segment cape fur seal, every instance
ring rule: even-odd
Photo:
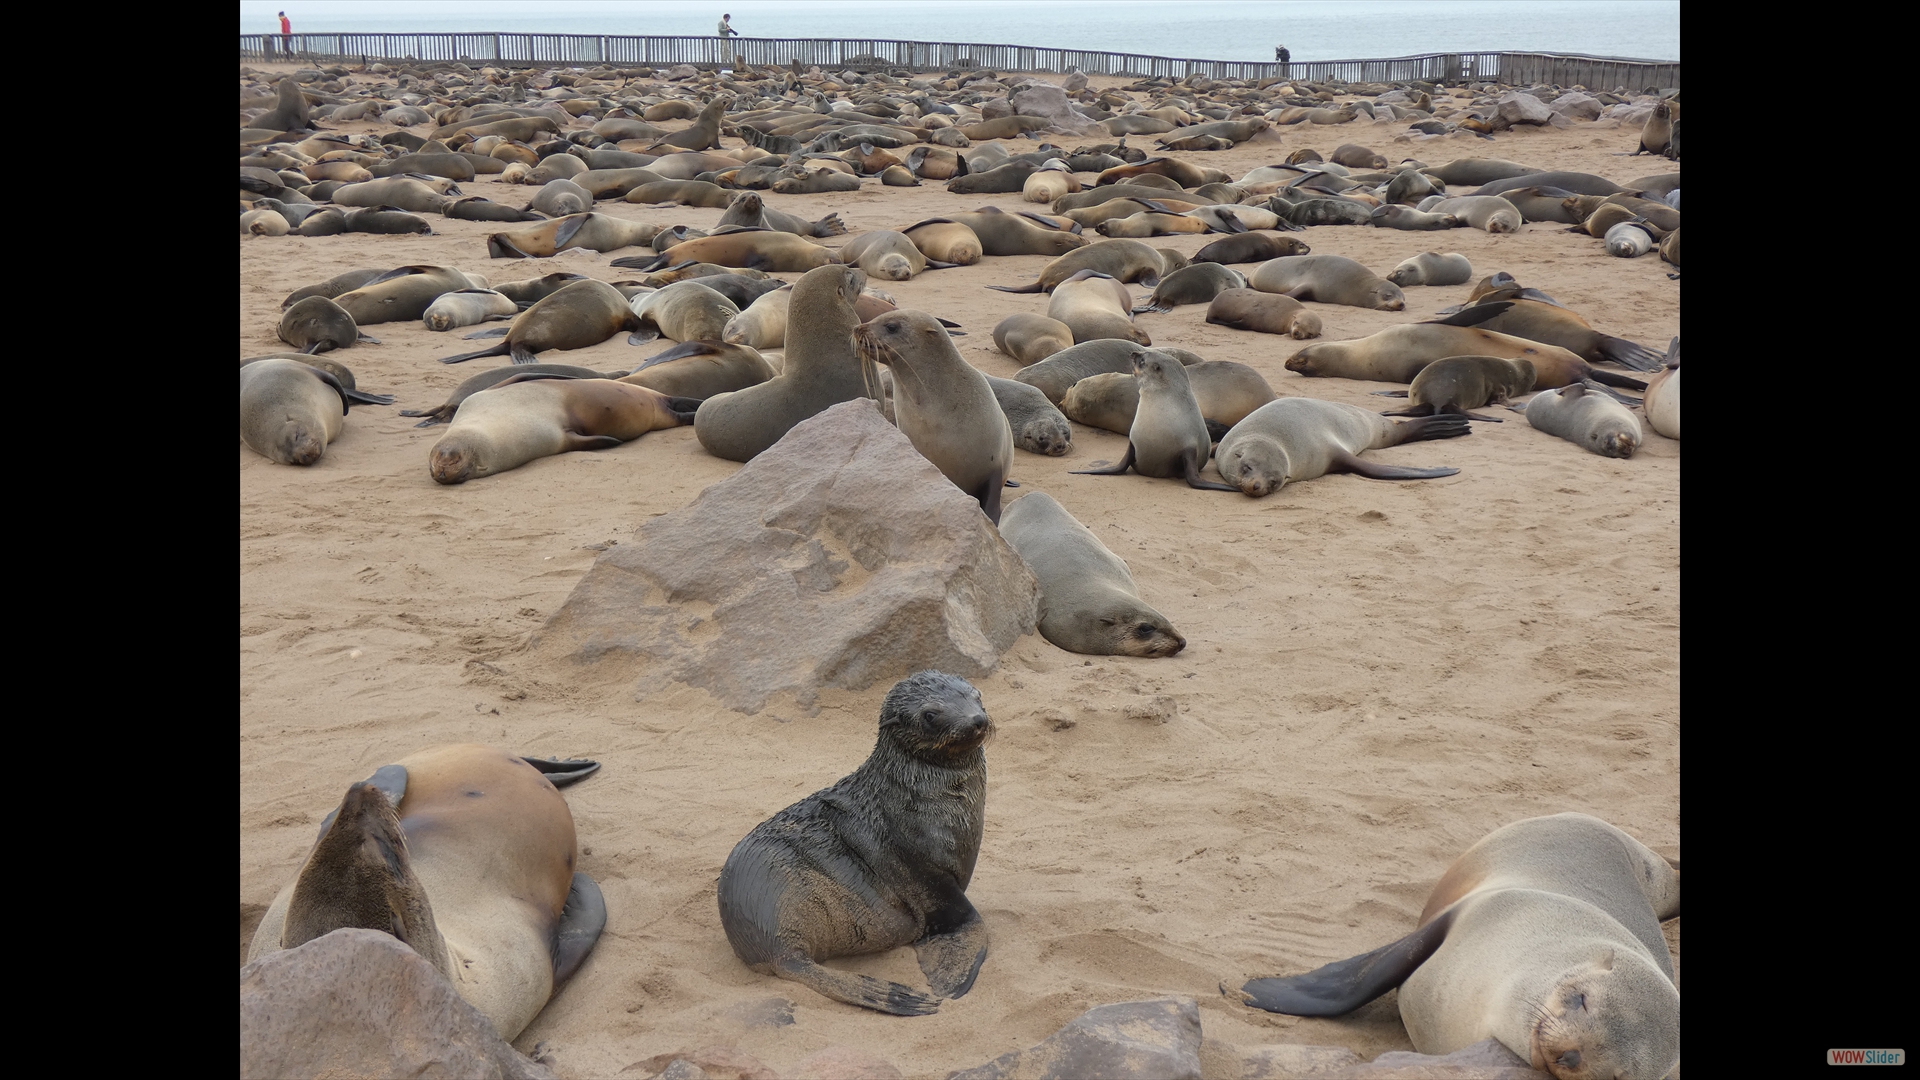
[[[653,292],[636,295],[629,305],[642,324],[629,338],[629,344],[639,344],[663,336],[678,342],[697,340],[721,340],[724,329],[742,312],[733,301],[707,286],[698,278],[673,283]]]
[[[1110,372],[1132,373],[1134,360],[1144,348],[1140,345],[1123,339],[1111,338],[1095,340],[1059,351],[1038,362],[1029,364],[1014,374],[1015,380],[1037,387],[1056,405],[1061,404],[1067,391],[1077,382],[1093,375]]]
[[[1221,474],[1249,497],[1265,497],[1287,484],[1337,472],[1351,472],[1370,479],[1391,480],[1435,478],[1459,473],[1456,468],[1411,468],[1387,465],[1361,458],[1359,453],[1419,440],[1457,437],[1469,433],[1468,421],[1458,416],[1437,416],[1397,423],[1355,406],[1310,398],[1294,397],[1275,400],[1252,412],[1218,443],[1217,461]]]
[[[1498,418],[1475,414],[1468,410],[1491,404],[1500,404],[1534,389],[1536,371],[1531,360],[1480,356],[1446,357],[1429,364],[1415,375],[1406,394],[1410,403],[1405,409],[1385,411],[1384,416],[1424,416],[1438,414],[1458,414],[1474,420],[1500,422]]]
[[[445,435],[429,451],[429,472],[435,481],[448,486],[510,470],[537,459],[571,451],[611,448],[654,430],[691,424],[698,401],[668,397],[646,388],[605,379],[579,380],[556,376],[520,375],[468,397],[458,408]]]
[[[379,404],[391,403],[392,398],[352,391],[333,372],[292,359],[270,358],[243,364],[240,368],[240,435],[246,446],[277,463],[307,466],[319,460],[328,445],[340,436],[350,401]]]
[[[614,261],[611,265],[653,271],[690,262],[706,262],[725,267],[756,269],[776,273],[801,272],[837,263],[839,259],[829,249],[790,233],[761,229],[739,229],[713,234],[674,245],[651,259],[639,257]]]
[[[1288,335],[1295,339],[1306,339],[1319,336],[1323,328],[1321,318],[1299,301],[1285,295],[1246,288],[1230,288],[1222,291],[1211,300],[1206,316],[1206,322],[1254,332]]]
[[[1211,438],[1218,439],[1243,418],[1276,397],[1270,385],[1256,370],[1233,361],[1187,363],[1184,371]],[[1075,422],[1127,435],[1137,415],[1139,396],[1137,381],[1131,374],[1105,373],[1085,377],[1067,390],[1059,408]]]
[[[504,332],[505,340],[494,348],[443,358],[440,362],[450,364],[488,356],[509,355],[516,364],[530,363],[537,353],[553,349],[570,350],[598,345],[620,332],[640,329],[641,320],[618,289],[594,278],[572,282],[535,303],[517,316]],[[491,336],[502,331],[490,331],[471,336]]]
[[[794,804],[753,829],[730,853],[718,880],[720,918],[734,952],[754,971],[795,981],[835,1000],[896,1015],[924,1015],[937,1011],[940,999],[963,996],[971,989],[988,953],[986,927],[965,894],[977,860],[984,822],[985,768],[983,745],[992,727],[976,688],[957,676],[925,670],[895,684],[882,705],[877,745],[863,765],[836,784]],[[932,992],[822,967],[820,960],[884,951],[911,944]]]
[[[841,401],[872,396],[852,339],[853,328],[860,323],[854,307],[866,282],[858,268],[835,265],[810,270],[793,286],[782,371],[776,378],[737,392],[717,395],[702,402],[694,421],[696,437],[709,453],[727,460],[746,462],[784,436],[794,425]]]
[[[1182,478],[1193,488],[1235,492],[1235,487],[1201,479],[1200,470],[1205,466],[1212,444],[1209,431],[1179,360],[1163,351],[1143,349],[1133,357],[1132,365],[1141,398],[1128,437],[1128,448],[1120,463],[1104,468],[1074,472],[1083,475],[1120,475],[1130,467],[1140,474],[1158,478]]]
[[[1647,388],[1643,397],[1643,411],[1650,427],[1663,436],[1676,440],[1680,440],[1680,339],[1676,336],[1672,341],[1662,370],[1647,380]]]
[[[286,309],[276,330],[281,340],[306,353],[316,354],[334,349],[350,348],[364,339],[350,314],[334,301],[320,296],[309,296]],[[378,344],[377,339],[365,338]]]
[[[1194,264],[1175,271],[1162,279],[1149,297],[1133,309],[1135,314],[1168,311],[1177,306],[1212,302],[1224,291],[1247,288],[1246,276],[1222,264],[1208,262]]]
[[[550,257],[565,249],[580,248],[604,253],[627,247],[649,245],[660,230],[659,226],[590,212],[552,220],[524,230],[490,234],[487,241],[489,257],[496,258]]]
[[[869,277],[895,281],[910,280],[930,267],[938,269],[951,268],[957,264],[931,260],[903,233],[891,230],[874,230],[862,234],[846,244],[838,251],[841,262],[859,266]]]
[[[1405,298],[1399,286],[1380,278],[1358,261],[1335,255],[1306,255],[1277,258],[1261,265],[1249,277],[1250,286],[1256,290],[1287,295],[1295,299],[1381,310],[1395,311],[1404,310]]]
[[[1070,327],[1076,344],[1102,338],[1119,338],[1145,345],[1153,343],[1146,331],[1133,323],[1132,315],[1132,297],[1122,284],[1110,276],[1092,270],[1083,270],[1057,285],[1052,293],[1046,316]]]
[[[472,288],[488,288],[488,282],[484,277],[465,273],[450,267],[426,265],[409,265],[384,272],[363,284],[337,295],[334,299],[353,319],[356,325],[362,327],[387,322],[409,322],[420,319],[435,300],[446,292]]]
[[[777,373],[755,348],[735,344],[690,340],[647,360],[620,381],[654,390],[669,397],[700,400],[760,384],[774,378]]]
[[[1285,363],[1287,370],[1311,377],[1331,377],[1407,383],[1429,363],[1448,356],[1485,355],[1513,359],[1524,358],[1534,362],[1537,388],[1551,388],[1591,379],[1612,386],[1643,390],[1644,382],[1594,367],[1565,348],[1486,330],[1461,321],[1489,317],[1496,304],[1461,312],[1447,320],[1395,326],[1366,337],[1346,341],[1318,343],[1304,347]]]
[[[1012,460],[1013,440],[1009,422],[986,378],[959,355],[943,325],[934,317],[918,311],[896,310],[856,327],[853,332],[871,396],[879,398],[878,380],[870,365],[883,364],[893,372],[895,424],[914,446],[961,490],[977,500],[990,520],[999,522],[1001,493]]]
[[[442,332],[495,319],[512,318],[518,314],[519,308],[516,302],[498,291],[474,289],[448,292],[435,299],[422,316],[427,330]]]
[[[1040,634],[1057,647],[1080,654],[1164,657],[1178,654],[1187,643],[1164,616],[1143,602],[1127,565],[1049,495],[1035,491],[1011,503],[1000,524],[1001,535],[1033,572],[1040,588]]]
[[[1387,276],[1387,280],[1398,286],[1442,286],[1464,284],[1472,279],[1472,268],[1469,258],[1459,253],[1424,252],[1403,261]]]
[[[1025,366],[1042,360],[1073,345],[1072,330],[1063,323],[1045,316],[1029,313],[1017,313],[1007,317],[995,326],[993,336],[996,347],[1003,353]]]
[[[456,745],[415,752],[352,787],[326,821],[296,880],[274,899],[249,945],[249,961],[350,926],[392,933],[426,959],[508,1040],[515,1038],[585,961],[605,926],[608,911],[593,878],[577,870],[574,820],[557,788],[598,770],[597,762],[524,760],[490,746]]]
[[[1492,1037],[1532,1065],[1562,1079],[1668,1076],[1680,1060],[1680,998],[1660,922],[1680,915],[1679,869],[1618,828],[1588,815],[1567,813],[1518,821],[1486,836],[1456,860],[1440,879],[1420,916],[1420,928],[1396,943],[1301,975],[1253,980],[1228,996],[1269,1011],[1306,1016],[1344,1015],[1398,985],[1398,1007],[1414,1047],[1422,1054],[1444,1055]]]
[[[402,410],[397,414],[403,417],[424,417],[415,428],[426,428],[450,421],[466,398],[516,376],[527,374],[560,375],[578,379],[619,378],[628,373],[624,371],[602,372],[574,365],[534,363],[497,368],[469,377],[458,386],[443,404],[428,410]]]
[[[1529,400],[1523,408],[1529,423],[1537,429],[1584,447],[1597,454],[1624,459],[1631,458],[1641,445],[1643,437],[1639,423],[1628,408],[1604,392],[1593,391],[1581,384],[1543,391]]]
[[[985,376],[1008,422],[1016,448],[1045,456],[1063,456],[1073,448],[1071,426],[1066,416],[1036,387],[1010,379]]]

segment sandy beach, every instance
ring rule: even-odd
[[[690,427],[655,432],[612,450],[556,456],[453,488],[433,483],[426,455],[447,428],[416,429],[399,408],[429,408],[493,360],[444,367],[436,358],[480,347],[413,322],[369,327],[383,341],[329,354],[395,407],[355,406],[318,465],[284,467],[240,446],[240,951],[348,785],[415,748],[458,741],[603,762],[602,772],[565,792],[579,831],[579,867],[600,881],[611,916],[583,970],[514,1043],[566,1077],[612,1076],[658,1054],[731,1045],[781,1074],[827,1046],[853,1045],[914,1076],[937,1077],[1037,1043],[1091,1006],[1174,994],[1198,999],[1208,1075],[1231,1075],[1231,1049],[1287,1042],[1348,1046],[1365,1057],[1411,1048],[1392,994],[1333,1021],[1273,1016],[1224,999],[1218,985],[1312,968],[1401,938],[1450,860],[1491,830],[1528,816],[1577,811],[1605,818],[1664,855],[1679,855],[1680,444],[1652,432],[1631,460],[1606,459],[1509,417],[1462,438],[1369,452],[1388,464],[1458,467],[1458,476],[1401,484],[1330,475],[1257,499],[1141,477],[1069,475],[1125,453],[1125,437],[1077,425],[1065,458],[1016,452],[1011,477],[1057,499],[1129,565],[1142,593],[1189,641],[1168,659],[1079,656],[1027,635],[977,684],[992,719],[984,844],[968,895],[987,921],[992,949],[973,991],[925,1018],[883,1017],[746,969],[720,930],[714,882],[730,850],[756,823],[853,770],[871,750],[885,681],[859,692],[824,690],[814,714],[784,699],[749,717],[684,684],[591,686],[532,664],[523,649],[602,551],[741,468],[704,452]],[[1679,330],[1679,283],[1656,255],[1624,260],[1562,225],[1534,223],[1511,235],[1322,226],[1291,234],[1383,273],[1421,250],[1465,253],[1480,277],[1503,269],[1583,315],[1599,330],[1663,351]],[[241,238],[240,356],[285,350],[275,331],[288,292],[352,269],[434,262],[512,282],[563,269],[613,282],[638,277],[590,251],[522,261],[488,259],[485,237],[502,226],[432,217],[433,235]],[[1393,161],[1489,156],[1626,180],[1679,168],[1661,158],[1633,157],[1639,126],[1603,120],[1474,137],[1409,135],[1404,120],[1279,128],[1231,150],[1180,156],[1237,176],[1303,147],[1369,146]],[[1049,259],[1034,254],[875,284],[901,304],[961,323],[960,354],[984,372],[1010,378],[1019,365],[994,349],[991,328],[1009,313],[1045,313],[1047,298],[987,290],[1032,281]],[[1305,342],[1206,324],[1204,304],[1136,317],[1155,342],[1255,367],[1278,392],[1387,410],[1386,383],[1299,377],[1283,365]],[[867,182],[858,193],[769,197],[769,205],[811,219],[837,211],[852,235],[988,205],[1028,210],[1018,194],[965,196]],[[1469,297],[1468,285],[1409,288],[1403,313],[1311,303],[1332,342],[1422,320]],[[625,336],[541,361],[627,369],[666,346],[629,346]],[[611,202],[596,211],[710,229],[723,210]],[[833,965],[922,987],[910,950]],[[485,177],[461,188],[520,206],[536,191]],[[1215,237],[1186,234],[1151,241],[1190,254]],[[325,131],[383,132],[378,122],[322,122]],[[1053,136],[1067,149],[1108,138]]]

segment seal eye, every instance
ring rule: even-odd
[[[1134,635],[1141,640],[1146,640],[1152,638],[1155,633],[1155,628],[1149,624],[1142,623],[1137,626],[1134,631]]]
[[[1581,994],[1572,995],[1567,1002],[1569,1009],[1585,1010],[1585,996],[1582,992]],[[1577,1051],[1574,1056],[1577,1058]]]

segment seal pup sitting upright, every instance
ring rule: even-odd
[[[525,759],[481,745],[452,745],[414,753],[351,786],[339,806],[326,820],[297,878],[270,905],[249,946],[248,961],[351,927],[392,933],[433,965],[509,1041],[519,1034],[584,962],[605,926],[608,911],[591,876],[576,871],[576,833],[570,811],[556,787],[582,779],[600,768],[596,762]]]
[[[937,1011],[940,999],[963,996],[971,989],[987,955],[985,924],[965,895],[977,858],[984,826],[985,764],[983,745],[992,728],[976,688],[958,676],[924,670],[894,685],[881,707],[878,742],[866,762],[836,784],[795,803],[754,828],[731,852],[717,881],[721,924],[735,953],[754,971],[796,981],[838,1001],[897,1015],[924,1015]],[[880,952],[904,945],[913,946],[933,994],[922,994],[904,985],[825,968],[819,960]]]
[[[1139,401],[1129,433],[1127,452],[1118,464],[1102,469],[1075,471],[1077,475],[1119,475],[1131,467],[1140,474],[1158,478],[1184,478],[1191,487],[1209,490],[1236,491],[1241,489],[1199,477],[1213,446],[1207,426],[1181,361],[1164,351],[1144,348],[1132,357],[1132,368],[1139,391]]]
[[[1049,642],[1067,651],[1089,655],[1172,656],[1183,650],[1186,641],[1163,615],[1143,602],[1128,566],[1047,493],[1034,491],[1009,505],[1000,524],[1002,536],[1034,573],[1040,587],[1039,631]]]
[[[962,490],[979,501],[988,518],[998,524],[1002,491],[1012,457],[1013,443],[1010,424],[985,376],[962,358],[937,318],[918,311],[896,310],[855,327],[854,336],[871,396],[881,397],[874,364],[885,364],[894,374],[896,423],[916,449]]]
[[[1391,945],[1297,976],[1251,980],[1238,992],[1222,988],[1227,997],[1273,1012],[1304,1016],[1342,1016],[1399,985],[1399,1010],[1416,1051],[1443,1056],[1490,1037],[1557,1078],[1666,1077],[1680,1059],[1680,997],[1660,922],[1680,915],[1678,867],[1614,826],[1587,815],[1567,813],[1517,822],[1493,832],[1468,849],[1440,878],[1420,917],[1420,929]]]

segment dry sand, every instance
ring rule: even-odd
[[[780,1071],[833,1043],[860,1046],[916,1076],[938,1076],[1035,1043],[1093,1005],[1176,993],[1198,998],[1213,1075],[1220,1043],[1338,1043],[1368,1056],[1410,1047],[1392,994],[1338,1021],[1275,1017],[1225,1000],[1216,987],[1351,956],[1406,934],[1447,863],[1487,831],[1527,816],[1577,810],[1603,817],[1671,856],[1679,841],[1679,444],[1652,433],[1633,460],[1609,460],[1533,429],[1518,415],[1469,436],[1371,453],[1386,463],[1459,467],[1452,478],[1400,483],[1325,476],[1259,500],[1146,478],[1068,475],[1125,452],[1123,437],[1078,426],[1066,458],[1016,453],[1013,478],[1056,497],[1130,565],[1143,593],[1190,641],[1174,659],[1090,658],[1026,636],[978,684],[993,720],[985,838],[969,894],[991,930],[991,952],[973,992],[923,1019],[880,1016],[749,971],[732,955],[718,921],[714,881],[730,849],[756,822],[851,771],[869,753],[886,684],[822,694],[817,716],[783,704],[746,717],[682,685],[602,693],[528,667],[520,651],[602,550],[740,467],[705,454],[690,427],[655,433],[608,452],[568,454],[450,489],[428,478],[426,453],[446,428],[416,430],[397,408],[432,406],[489,360],[446,368],[434,358],[476,347],[412,323],[373,327],[385,343],[331,354],[399,406],[354,408],[342,436],[311,469],[280,466],[240,447],[240,881],[242,953],[264,907],[297,870],[319,821],[353,780],[420,746],[462,740],[605,762],[603,772],[566,792],[580,833],[580,867],[600,880],[611,913],[606,933],[584,969],[515,1043],[569,1077],[606,1076],[659,1053],[730,1043]],[[1467,253],[1478,276],[1504,269],[1582,313],[1599,329],[1661,349],[1679,329],[1679,285],[1656,255],[1624,261],[1559,225],[1529,224],[1516,236],[1321,226],[1295,236],[1384,272],[1422,249]],[[351,268],[442,262],[507,282],[561,269],[619,281],[605,254],[520,262],[488,260],[483,237],[500,226],[434,218],[434,235],[242,239],[240,355],[276,352],[281,297]],[[1435,140],[1364,119],[1344,126],[1281,128],[1277,139],[1187,158],[1237,175],[1300,148],[1362,143],[1395,160],[1495,156],[1626,180],[1672,168],[1660,159],[1630,158],[1638,128],[1603,122]],[[878,285],[912,307],[964,323],[960,352],[985,372],[1009,377],[1018,367],[992,348],[991,327],[1008,313],[1045,310],[1046,296],[1009,296],[982,286],[1030,282],[1048,259],[1025,255]],[[1256,367],[1278,391],[1386,409],[1385,384],[1297,377],[1282,366],[1303,342],[1206,325],[1203,305],[1138,317],[1157,342]],[[1018,195],[949,196],[939,183],[899,190],[870,181],[859,193],[769,198],[771,205],[812,218],[836,210],[856,234],[984,205],[1026,209]],[[1328,341],[1359,337],[1465,300],[1464,287],[1412,288],[1402,314],[1316,304]],[[661,347],[632,348],[620,339],[542,360],[625,368]],[[600,212],[710,228],[722,211],[610,203]],[[838,966],[923,986],[908,949]],[[534,189],[480,181],[467,189],[522,206]],[[770,998],[793,1002],[790,1026],[754,1022]],[[1210,237],[1155,239],[1190,255]]]

